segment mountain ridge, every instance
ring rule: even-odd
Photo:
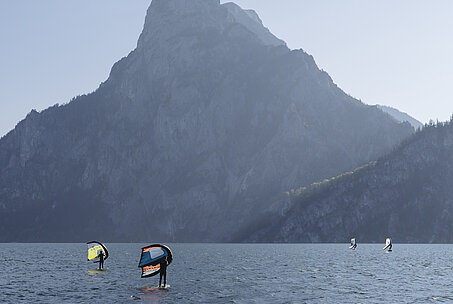
[[[452,228],[450,222],[453,207],[451,180],[453,164],[453,120],[448,122],[427,125],[408,138],[383,157],[351,172],[289,192],[273,203],[277,206],[284,206],[283,213],[275,215],[275,207],[267,211],[266,215],[247,241],[312,242],[345,242],[355,236],[360,242],[381,242],[387,237],[392,237],[396,242],[407,243],[451,243]]]
[[[400,122],[404,122],[406,121],[410,123],[413,127],[416,130],[423,127],[423,124],[419,121],[413,117],[406,113],[402,112],[399,110],[392,107],[387,106],[383,105],[376,105],[376,107],[377,107],[390,115]]]

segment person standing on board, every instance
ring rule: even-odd
[[[104,259],[104,255],[103,251],[100,251],[99,256],[98,254],[99,260],[99,270],[103,269]]]
[[[388,251],[386,252],[391,252],[392,250],[392,242],[391,238],[387,238],[386,240],[386,244],[384,248],[382,249],[385,250],[387,249]]]
[[[160,263],[160,272],[159,287],[165,287],[166,285],[166,274],[168,262],[167,261],[167,257],[164,257]],[[164,283],[162,286],[162,276],[164,279]]]

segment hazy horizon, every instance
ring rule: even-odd
[[[447,120],[453,112],[450,100],[449,81],[453,68],[451,53],[453,45],[448,32],[453,23],[448,14],[453,4],[447,1],[432,3],[405,0],[395,3],[389,1],[363,2],[356,0],[315,2],[295,0],[276,1],[264,0],[236,0],[237,4],[246,9],[251,8],[257,11],[264,23],[276,36],[286,41],[291,49],[302,48],[314,57],[319,67],[328,72],[336,84],[346,92],[368,104],[381,104],[397,108],[423,122],[433,119]],[[133,2],[115,1],[64,1],[50,0],[40,3],[28,0],[0,3],[0,34],[2,45],[0,52],[0,63],[3,71],[0,75],[0,94],[1,110],[0,137],[9,131],[33,109],[42,110],[56,103],[68,103],[72,97],[91,92],[107,79],[110,69],[114,63],[134,49],[143,25],[145,16],[150,0],[137,0]]]

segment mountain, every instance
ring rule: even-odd
[[[395,119],[400,122],[408,122],[412,125],[414,129],[422,128],[423,124],[419,121],[406,113],[400,111],[394,108],[388,106],[380,105],[376,105],[376,107],[387,113],[393,117]]]
[[[256,13],[242,10],[234,4],[220,5],[219,0],[153,0],[148,10],[143,31],[139,37],[136,49],[113,65],[108,79],[93,93],[77,97],[65,105],[57,105],[39,113],[34,110],[0,141],[0,241],[82,241],[94,239],[109,241],[230,241],[242,238],[243,229],[283,191],[347,171],[377,158],[414,131],[408,123],[398,123],[386,114],[351,97],[338,88],[326,72],[319,70],[312,56],[301,50],[291,50],[264,27]]]
[[[260,227],[256,226],[247,241],[312,242],[348,242],[351,237],[355,237],[361,242],[385,242],[385,238],[391,236],[394,242],[421,243],[453,243],[453,120],[447,123],[429,125],[406,140],[391,152],[377,161],[340,176],[293,191],[281,197],[266,212],[267,216],[260,219]],[[282,212],[276,212],[276,208]]]
[[[262,21],[256,12],[252,10],[244,10],[236,4],[230,1],[229,3],[222,4],[229,12],[233,17],[235,21],[241,24],[246,27],[249,31],[253,32],[261,42],[267,45],[272,46],[286,46],[286,43],[282,40],[279,39],[272,34],[269,29],[265,28]]]

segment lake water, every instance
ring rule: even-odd
[[[159,277],[141,279],[138,264],[140,248],[149,244],[106,244],[111,255],[105,262],[106,271],[95,271],[97,264],[86,262],[86,244],[0,244],[0,303],[212,303],[437,303],[453,303],[453,245],[408,245],[394,244],[393,253],[383,253],[382,244],[359,244],[356,251],[349,250],[347,244],[169,244],[175,258],[168,268],[168,290],[156,289]]]

